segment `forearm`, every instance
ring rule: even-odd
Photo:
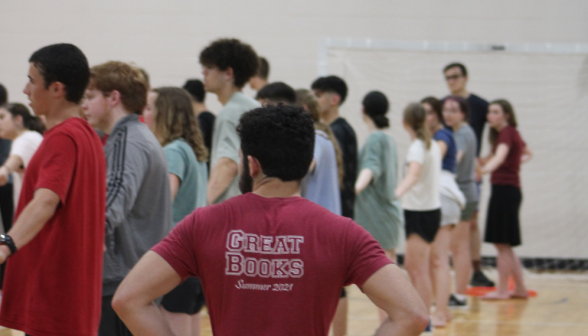
[[[401,197],[415,185],[418,180],[418,176],[411,175],[407,175],[396,189],[396,196],[400,198]]]
[[[207,192],[207,203],[212,204],[226,191],[234,178],[237,174],[237,164],[233,161],[226,158],[222,158],[212,170]]]
[[[361,171],[357,179],[355,186],[355,193],[358,194],[362,192],[369,184],[372,180],[373,174],[371,170],[366,168]]]
[[[174,336],[172,330],[157,306],[153,302],[148,305],[140,305],[135,306],[131,305],[119,307],[117,313],[121,319],[132,333],[133,335],[156,336],[164,335],[167,336]]]
[[[495,156],[494,156],[489,160],[482,166],[480,170],[481,174],[485,174],[490,173],[497,169],[503,162],[504,161],[499,158]]]
[[[41,230],[49,219],[54,215],[57,205],[51,200],[48,201],[38,197],[35,197],[24,209],[10,231],[8,233],[14,241],[18,249],[20,249],[32,240]]]

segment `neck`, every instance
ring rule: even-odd
[[[463,89],[458,90],[454,92],[452,92],[452,95],[458,96],[463,98],[466,99],[468,98],[470,94],[466,89],[467,88],[463,88]]]
[[[452,128],[454,132],[460,129],[465,123],[465,121],[461,121],[461,122],[456,123]]]
[[[112,132],[117,123],[123,118],[129,115],[130,113],[122,108],[121,106],[117,106],[111,111],[112,115],[110,122],[105,128],[104,130],[100,130],[105,133],[110,135]]]
[[[219,101],[223,106],[227,103],[234,93],[239,92],[242,90],[231,84],[227,84],[227,85],[220,89],[219,91],[215,92],[217,94]]]
[[[203,103],[197,102],[193,102],[192,104],[194,112],[195,115],[197,116],[201,113],[208,110],[205,104]]]
[[[413,141],[417,138],[416,133],[412,128],[409,128],[408,131],[409,135],[411,139],[411,141]]]
[[[300,196],[300,181],[293,181],[285,182],[277,178],[271,177],[264,177],[258,181],[254,181],[253,193],[263,197],[270,198],[284,198],[291,197]]]
[[[495,129],[499,132],[501,131],[508,126],[509,126],[508,122],[504,122],[499,125],[493,128]]]
[[[369,133],[373,133],[373,132],[378,130],[378,129],[372,119],[368,117],[364,117],[364,120],[367,126],[368,130]]]
[[[46,123],[46,127],[48,131],[68,119],[74,117],[80,117],[80,109],[79,105],[69,102],[64,102],[45,115]]]
[[[338,107],[334,107],[329,110],[325,111],[321,114],[321,120],[328,125],[329,125],[337,119],[339,118],[339,112]]]
[[[443,128],[441,124],[439,123],[429,128],[430,133],[433,135],[439,130]]]

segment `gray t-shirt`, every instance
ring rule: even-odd
[[[315,136],[314,159],[316,163],[314,170],[308,173],[302,182],[302,189],[301,193],[303,197],[330,210],[333,214],[341,215],[341,202],[338,181],[338,174],[336,157],[334,145],[325,133],[317,130]]]
[[[225,157],[239,164],[239,158],[240,140],[236,130],[240,118],[244,113],[261,106],[257,101],[241,92],[236,92],[230,98],[218,115],[215,121],[212,144],[211,163],[211,170],[213,170],[219,159]],[[233,179],[227,189],[214,203],[218,203],[240,194],[238,186],[238,173]]]
[[[474,202],[478,201],[478,196],[475,183],[475,165],[477,146],[476,136],[470,124],[464,123],[454,134],[457,145],[458,151],[462,153],[461,160],[458,162],[456,176],[456,180],[460,189],[466,198],[466,202]]]

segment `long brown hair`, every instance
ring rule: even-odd
[[[37,116],[32,114],[26,106],[22,104],[18,103],[11,103],[0,107],[1,107],[7,110],[11,114],[13,118],[19,116],[22,118],[23,127],[28,130],[34,131],[42,134],[45,132],[46,128],[42,120]]]
[[[418,103],[411,103],[404,109],[403,118],[404,122],[415,131],[416,137],[424,142],[427,150],[429,150],[431,146],[431,139],[432,137],[429,131],[425,125],[426,116],[426,112],[422,104]]]
[[[183,139],[193,149],[198,161],[203,162],[208,160],[208,152],[204,144],[197,118],[194,115],[191,98],[188,92],[180,88],[174,87],[163,87],[152,90],[158,94],[155,104],[156,113],[155,114],[155,133],[162,146],[166,145],[177,139]]]
[[[332,142],[335,149],[339,182],[339,185],[342,186],[344,175],[344,169],[341,149],[330,127],[324,123],[320,121],[320,108],[314,95],[308,89],[298,89],[296,92],[297,103],[302,106],[305,106],[310,113],[313,120],[315,129],[322,131],[327,134],[328,138]]]
[[[517,129],[518,124],[514,110],[510,102],[504,99],[499,99],[491,102],[489,105],[496,105],[500,106],[504,114],[509,125]],[[490,128],[489,137],[489,141],[493,147],[498,137],[499,131],[493,128]]]

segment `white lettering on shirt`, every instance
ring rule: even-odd
[[[270,259],[249,257],[242,253],[256,253],[270,255],[278,255],[283,256],[301,253],[301,246],[304,242],[304,237],[292,235],[268,236],[246,233],[241,230],[231,230],[227,236],[227,246],[225,275],[238,276],[244,275],[248,277],[277,278],[301,278],[304,274],[304,262],[298,258],[293,259],[283,258]]]

